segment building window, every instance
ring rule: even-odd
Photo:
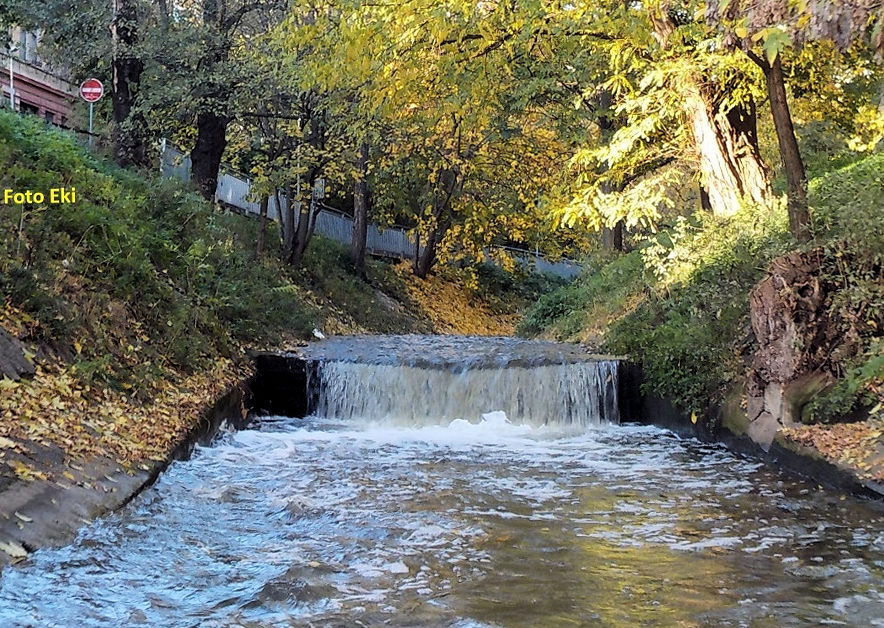
[[[24,102],[20,102],[20,112],[33,115],[38,115],[38,108],[36,105],[32,105]]]
[[[13,46],[13,52],[22,62],[40,65],[37,53],[38,42],[38,35],[34,32],[29,32],[16,27],[13,32],[12,41],[18,40]]]
[[[47,110],[45,110],[43,116],[44,114],[44,119],[48,122],[54,124],[55,122],[55,116],[54,112]]]

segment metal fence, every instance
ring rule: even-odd
[[[396,227],[384,228],[371,222],[368,226],[366,248],[369,254],[409,259],[414,255],[414,241],[404,228]],[[249,214],[260,215],[260,204],[250,199],[251,182],[246,176],[221,167],[214,199]],[[571,279],[580,272],[581,266],[576,262],[569,260],[550,261],[535,252],[509,247],[499,247],[522,265],[533,267],[537,272]],[[352,240],[353,220],[343,212],[321,205],[316,216],[315,232],[339,242],[348,243]],[[163,176],[186,180],[190,180],[191,166],[190,157],[164,141],[160,162],[160,169]],[[273,195],[268,202],[268,217],[280,223],[282,214],[287,208],[287,200],[279,195]]]

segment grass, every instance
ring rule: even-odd
[[[311,329],[315,313],[295,292],[283,289],[291,284],[277,268],[256,262],[232,229],[229,220],[180,183],[142,178],[92,157],[65,134],[46,127],[42,122],[0,112],[0,166],[3,187],[44,192],[55,187],[77,187],[77,201],[68,205],[3,206],[0,216],[0,286],[5,296],[5,309],[22,313],[22,340],[38,343],[74,360],[76,368],[88,379],[96,378],[117,386],[136,388],[166,369],[197,369],[213,356],[233,354],[244,343],[274,343],[285,334],[304,335]]]

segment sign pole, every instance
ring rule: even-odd
[[[103,84],[95,78],[91,78],[84,81],[80,86],[80,95],[82,99],[89,103],[89,133],[88,144],[91,149],[94,142],[93,132],[94,110],[94,103],[102,97],[103,93]]]
[[[13,111],[15,108],[15,101],[14,103],[15,95],[14,81],[13,62],[13,55],[14,49],[10,46],[9,59],[9,68],[10,102],[10,107]]]

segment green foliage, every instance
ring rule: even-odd
[[[229,217],[214,212],[211,206],[177,182],[145,180],[93,159],[65,134],[46,128],[41,122],[0,111],[0,164],[3,187],[41,192],[60,185],[77,187],[77,203],[66,205],[3,206],[0,216],[0,282],[7,302],[29,316],[30,340],[46,342],[77,356],[79,369],[84,377],[96,377],[127,387],[138,387],[141,377],[153,367],[198,368],[203,360],[217,354],[228,354],[240,343],[266,344],[277,340],[283,332],[305,335],[312,327],[315,314],[294,291],[278,290],[288,284],[279,268],[256,262],[250,252],[253,240],[242,241]],[[19,237],[19,220],[24,226]]]
[[[588,272],[568,287],[541,298],[523,321],[519,330],[528,335],[543,329],[559,338],[579,338],[589,330],[601,337],[603,350],[644,362],[647,390],[666,396],[688,410],[702,411],[720,396],[723,384],[741,373],[740,351],[748,320],[748,292],[764,273],[768,260],[788,249],[788,234],[784,208],[773,212],[747,207],[732,218],[720,219],[704,213],[691,221],[682,220],[670,232],[661,232],[641,248]]]
[[[763,275],[769,260],[788,250],[789,242],[784,207],[774,211],[746,207],[732,218],[718,219],[704,214],[691,226],[685,221],[666,238],[661,237],[642,252],[651,279],[648,288],[651,295],[635,310],[613,323],[607,338],[606,349],[640,359],[645,366],[647,389],[671,399],[686,410],[701,412],[721,398],[724,384],[741,375],[743,367],[741,355],[748,330],[748,293]]]
[[[301,281],[336,309],[342,310],[344,314],[359,326],[383,333],[414,331],[415,320],[397,307],[393,307],[373,284],[388,286],[397,282],[388,266],[377,262],[367,261],[368,283],[354,273],[349,260],[349,249],[344,245],[319,236],[314,236],[300,269]]]
[[[802,420],[809,423],[838,421],[864,411],[881,412],[884,395],[884,341],[877,339],[865,352],[852,361],[852,366],[835,383],[831,388],[813,399],[803,410]]]
[[[647,391],[668,397],[687,410],[700,413],[720,399],[726,384],[739,378],[745,371],[747,355],[754,341],[748,322],[748,294],[764,274],[771,260],[795,246],[788,234],[785,208],[770,209],[747,207],[730,219],[718,219],[707,214],[677,221],[671,229],[657,234],[639,249],[611,261],[603,260],[591,265],[577,281],[539,299],[519,326],[523,335],[542,333],[560,338],[584,339],[588,332],[600,327],[605,350],[644,362]],[[810,245],[822,250],[823,278],[830,293],[831,314],[843,324],[839,332],[854,340],[846,345],[852,352],[832,356],[841,376],[830,390],[819,396],[806,409],[808,421],[830,421],[881,403],[884,393],[884,359],[881,354],[884,314],[884,154],[877,154],[810,181],[810,203],[813,209],[815,242]]]
[[[840,335],[853,340],[846,345],[851,351],[840,357],[842,376],[832,388],[814,400],[807,409],[807,421],[832,421],[858,410],[868,409],[884,400],[884,359],[881,352],[884,347],[884,154],[880,153],[812,181],[810,187],[810,199],[814,209],[814,231],[823,238],[823,277],[832,293],[830,308],[841,324]]]
[[[575,281],[543,296],[532,306],[520,323],[517,331],[520,335],[527,336],[545,332],[560,340],[578,339],[581,332],[591,327],[598,329],[608,325],[626,306],[636,293],[641,291],[644,268],[640,252],[633,251],[593,270],[588,269]]]
[[[870,254],[876,255],[875,262],[882,262],[880,247],[884,238],[884,153],[876,153],[861,161],[813,180],[809,186],[809,201],[814,210],[814,232],[827,238],[844,238],[849,240],[851,249],[867,248]]]

